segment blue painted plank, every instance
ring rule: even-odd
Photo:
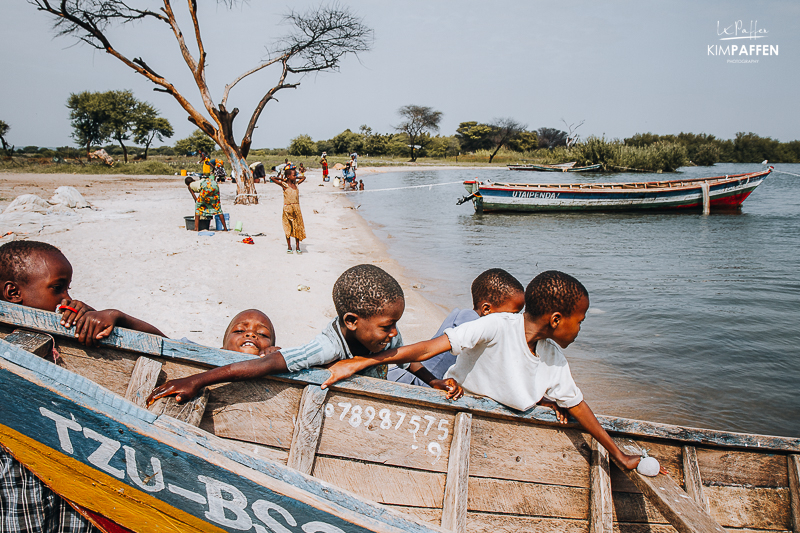
[[[113,476],[135,489],[145,491],[174,507],[229,531],[269,527],[273,518],[299,524],[324,523],[329,528],[318,531],[362,533],[382,524],[381,530],[426,533],[440,530],[407,519],[379,505],[359,499],[337,488],[281,465],[227,450],[223,456],[210,444],[216,437],[204,439],[200,430],[193,434],[166,431],[133,417],[118,413],[113,407],[66,387],[59,391],[35,381],[44,377],[33,371],[6,366],[0,369],[0,393],[6,400],[0,423],[88,466]],[[246,475],[247,468],[278,481],[275,490],[257,483]],[[279,491],[283,485],[310,495],[303,501]],[[239,472],[219,465],[218,455],[240,463]],[[331,510],[342,508],[341,517],[311,504],[319,499],[324,499]],[[9,358],[24,361],[26,353],[11,354],[19,348],[11,346]],[[97,453],[103,443],[107,454]],[[359,524],[374,523],[368,530]],[[272,518],[266,512],[273,509]]]
[[[220,349],[216,349],[193,343],[184,343],[169,339],[163,339],[161,355],[166,358],[197,363],[211,367],[220,366],[256,358],[256,356]]]
[[[75,335],[74,328],[65,328],[60,324],[61,314],[54,313],[6,302],[0,302],[0,322],[20,327],[27,328],[74,339]],[[110,336],[99,343],[102,345],[124,349],[150,355],[161,355],[161,350],[162,341],[161,337],[118,327],[112,331]]]

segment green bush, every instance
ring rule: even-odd
[[[316,144],[309,135],[300,135],[291,140],[288,152],[290,156],[307,156],[314,155],[316,151]]]

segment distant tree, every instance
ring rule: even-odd
[[[85,91],[77,94],[73,93],[68,97],[67,106],[71,112],[69,116],[73,130],[72,136],[79,146],[85,146],[87,159],[92,145],[98,145],[109,139],[109,131],[107,126],[110,116],[107,106],[108,101],[102,98],[100,93]]]
[[[508,142],[508,148],[517,152],[528,152],[538,147],[538,137],[536,132],[526,131],[522,131]]]
[[[484,149],[490,149],[492,145],[491,135],[493,134],[493,129],[490,125],[479,123],[475,121],[461,122],[456,130],[456,136],[460,143],[462,151],[471,152]]]
[[[538,146],[541,148],[547,148],[551,149],[560,146],[566,146],[568,133],[554,128],[543,127],[537,130],[538,142]]]
[[[430,107],[413,105],[407,105],[399,108],[398,113],[403,119],[401,123],[395,127],[396,131],[403,133],[407,136],[409,142],[411,161],[416,161],[416,157],[415,147],[419,147],[420,150],[424,148],[426,140],[425,133],[429,137],[431,133],[439,130],[439,123],[442,117],[442,112],[434,110]]]
[[[697,165],[702,166],[711,166],[719,161],[720,153],[719,147],[716,144],[708,142],[701,145],[696,149],[694,151],[693,155],[689,156],[690,160]]]
[[[124,142],[130,139],[142,102],[135,98],[130,90],[123,91],[110,91],[103,93],[99,93],[100,98],[105,99],[105,107],[108,114],[107,122],[102,126],[106,129],[108,137],[116,141],[122,149],[124,161],[128,163],[127,147]]]
[[[160,9],[151,10],[152,2],[138,0],[27,0],[33,5],[52,16],[59,35],[70,35],[95,48],[110,54],[127,66],[159,86],[157,90],[170,94],[189,115],[188,119],[220,146],[231,164],[233,174],[237,178],[237,204],[258,203],[252,175],[246,161],[251,146],[253,132],[264,108],[280,90],[299,87],[299,81],[289,82],[289,76],[299,79],[307,73],[337,70],[343,56],[370,50],[372,42],[372,30],[348,9],[337,4],[315,6],[304,13],[290,11],[283,19],[293,29],[268,49],[268,59],[241,74],[224,88],[220,102],[215,106],[207,80],[206,71],[207,52],[202,36],[200,19],[213,22],[213,17],[203,17],[198,14],[199,7],[217,9],[219,4],[232,8],[240,3],[228,0],[219,3],[190,1],[182,3],[188,12],[175,14],[172,0],[162,0]],[[119,50],[111,41],[110,29],[116,25],[134,24],[141,28],[142,37],[150,36],[146,22],[154,22],[174,36],[182,56],[192,75],[204,108],[204,113],[191,103],[185,90],[180,89],[149,65],[143,57],[134,57]],[[228,110],[228,99],[231,89],[248,77],[275,64],[277,83],[267,90],[256,106],[240,141],[234,139],[233,122],[240,109]],[[178,19],[191,21],[192,32],[184,34],[179,25]],[[162,50],[156,49],[154,61],[161,61]],[[146,39],[142,38],[137,41],[142,47]],[[238,54],[237,50],[229,50],[228,55]]]
[[[346,130],[335,136],[331,140],[333,153],[342,154],[349,154],[355,152],[361,152],[363,147],[363,139],[361,135],[353,132],[349,129]]]
[[[296,156],[308,156],[313,155],[316,151],[316,144],[309,135],[300,135],[291,140],[288,151],[289,155]]]
[[[10,152],[5,138],[7,134],[11,127],[4,121],[0,119],[0,141],[3,149],[6,153]],[[13,151],[13,146],[10,150]]]
[[[490,138],[495,147],[494,151],[489,158],[489,163],[491,163],[494,157],[501,148],[527,128],[527,125],[522,124],[511,118],[501,118],[495,120],[490,124],[492,131]]]
[[[210,138],[207,134],[198,128],[188,137],[177,141],[175,145],[175,151],[179,154],[183,155],[201,151],[207,154],[213,151],[215,147],[214,140]]]
[[[333,145],[331,140],[320,140],[315,143],[316,145],[316,152],[319,154],[325,152],[333,154],[334,153],[333,149]]]
[[[153,141],[157,139],[160,142],[164,142],[164,138],[171,138],[174,133],[173,129],[170,123],[167,119],[158,116],[158,112],[150,103],[143,102],[139,106],[135,115],[133,127],[134,142],[145,147],[143,159],[147,159],[150,147]]]

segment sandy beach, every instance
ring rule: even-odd
[[[0,244],[12,239],[42,240],[61,248],[75,269],[70,294],[98,309],[116,308],[154,324],[172,338],[186,337],[203,345],[218,346],[230,318],[243,309],[256,308],[268,313],[275,325],[278,346],[287,347],[305,343],[315,336],[335,314],[330,292],[335,280],[348,267],[362,263],[377,264],[398,278],[406,294],[406,309],[399,326],[406,343],[431,338],[448,311],[415,292],[415,279],[408,279],[348,199],[330,184],[321,187],[321,171],[308,171],[306,182],[300,186],[301,204],[308,237],[302,244],[303,255],[288,254],[281,225],[282,189],[272,184],[258,184],[259,205],[234,206],[235,184],[221,183],[222,209],[230,214],[231,226],[243,222],[243,234],[233,231],[204,236],[185,229],[183,217],[193,215],[193,202],[180,176],[129,176],[61,174],[0,174],[0,211],[21,194],[36,194],[47,201],[59,186],[74,186],[92,205],[92,209],[81,209],[72,214],[0,216],[0,234],[15,232],[0,239]],[[361,175],[420,168],[418,167],[360,169]],[[254,245],[243,244],[244,233],[253,237]],[[310,286],[310,291],[298,291],[298,285]]]

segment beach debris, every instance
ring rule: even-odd
[[[73,187],[69,186],[60,186],[55,192],[48,202],[53,205],[61,204],[72,209],[91,208],[91,206],[87,200]]]
[[[242,240],[243,243],[253,245],[254,243],[252,237],[247,237]]]
[[[310,291],[310,286],[309,286],[301,284],[297,286],[297,290],[300,291],[306,291],[306,292]]]
[[[18,212],[32,212],[46,214],[51,207],[48,202],[37,195],[33,194],[23,194],[14,199],[2,213],[6,214]]]
[[[104,149],[99,149],[90,153],[89,156],[90,159],[98,159],[100,160],[109,166],[113,166],[114,161]]]
[[[215,234],[215,232],[211,231],[200,231],[196,234],[199,236],[214,236]]]
[[[425,287],[425,285],[421,283],[417,283],[412,285],[412,288],[417,289],[424,289]]]

